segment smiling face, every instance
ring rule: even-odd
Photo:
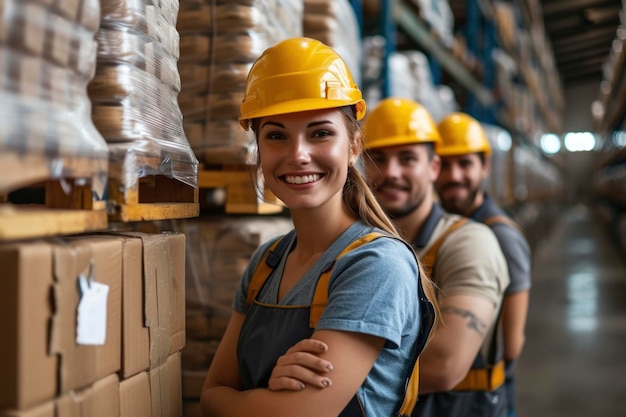
[[[431,202],[430,196],[433,192],[433,183],[438,174],[439,166],[439,158],[433,155],[429,144],[410,144],[377,148],[367,151],[367,155],[364,159],[366,174],[376,198],[384,209],[392,218],[399,219],[412,213],[421,207],[426,202]]]
[[[464,215],[469,216],[482,204],[483,198],[483,189],[485,181],[489,174],[489,161],[484,163],[479,154],[465,154],[456,156],[442,156],[442,166],[440,174],[435,184],[442,205],[447,211]]]
[[[339,210],[342,203],[342,190],[347,178],[348,166],[354,164],[359,152],[351,143],[344,116],[340,109],[334,108],[263,117],[259,122],[257,135],[260,163],[266,185],[290,210],[311,209],[330,206],[333,210]]]

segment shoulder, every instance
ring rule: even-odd
[[[473,281],[492,282],[499,293],[510,282],[506,260],[496,237],[489,227],[475,221],[469,220],[448,236],[438,251],[435,263],[435,278],[438,283],[451,282],[468,282]]]
[[[399,238],[394,237],[383,232],[381,236],[376,238],[353,249],[337,260],[335,268],[338,272],[348,270],[356,273],[367,271],[374,274],[383,272],[388,276],[392,273],[410,273],[416,277],[418,273],[418,262],[415,253],[410,245]]]
[[[366,255],[384,258],[390,255],[395,256],[405,257],[408,259],[414,257],[412,248],[408,243],[398,237],[392,236],[384,232],[375,231],[376,237],[360,245],[346,254],[346,256],[351,255],[356,257]],[[365,236],[361,236],[362,239]]]
[[[463,221],[462,225],[451,232],[444,244],[462,243],[468,241],[474,243],[480,242],[489,246],[498,245],[497,239],[493,231],[486,225],[468,218],[452,214],[447,214],[442,217],[433,234],[432,240],[436,239],[453,225],[459,221]]]
[[[254,273],[261,262],[264,262],[265,255],[268,254],[273,245],[280,240],[288,238],[288,234],[273,237],[268,240],[257,247],[250,257],[245,271],[242,277],[244,282],[249,282],[254,274]]]
[[[512,224],[504,223],[493,223],[490,227],[498,239],[500,243],[504,246],[506,245],[521,246],[528,248],[529,244],[528,240],[525,234],[520,226],[516,227]]]

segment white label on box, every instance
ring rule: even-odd
[[[107,314],[107,301],[109,290],[109,286],[101,283],[95,282],[92,277],[88,278],[81,274],[78,278],[81,294],[81,298],[79,302],[77,316],[77,332],[76,343],[80,345],[104,345],[106,338]]]

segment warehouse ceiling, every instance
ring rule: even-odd
[[[620,21],[620,11],[622,7],[622,0],[516,0],[520,3],[528,5],[536,3],[540,3],[543,16],[544,29],[554,52],[556,65],[564,88],[567,89],[582,83],[596,82],[599,84],[602,80],[602,65],[608,59],[611,45],[616,36],[616,31]],[[455,24],[462,25],[466,17],[467,0],[449,0],[455,19]]]
[[[590,82],[602,82],[602,65],[608,58],[612,43],[616,36],[616,30],[620,22],[620,11],[622,7],[622,0],[542,0],[541,4],[543,11],[544,28],[552,46],[556,63],[564,88],[569,88],[573,85]]]

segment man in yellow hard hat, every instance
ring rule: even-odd
[[[458,416],[506,416],[506,402],[503,395],[504,365],[499,359],[497,345],[497,321],[504,291],[509,282],[505,260],[493,232],[486,226],[457,215],[446,213],[435,200],[434,183],[439,174],[440,160],[435,151],[440,141],[439,132],[431,116],[422,105],[407,99],[391,98],[382,101],[365,119],[363,128],[366,144],[363,166],[370,185],[379,203],[395,223],[405,239],[412,243],[439,289],[438,298],[442,317],[420,359],[419,399],[412,415],[437,417]]]
[[[527,239],[522,231],[496,203],[485,190],[485,183],[490,173],[491,146],[482,125],[475,119],[465,113],[452,113],[440,121],[438,127],[442,140],[436,151],[442,161],[442,168],[436,183],[436,187],[442,206],[448,211],[466,216],[489,226],[496,236],[506,259],[511,282],[506,291],[502,311],[502,325],[504,340],[504,356],[506,367],[506,377],[507,399],[509,406],[509,417],[515,416],[515,392],[513,375],[515,361],[521,354],[525,339],[525,329],[531,280],[531,250]]]

